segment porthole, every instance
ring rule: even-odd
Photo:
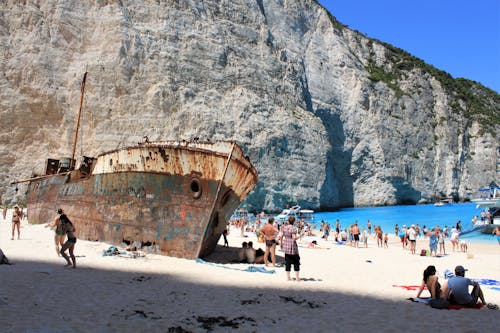
[[[201,185],[199,180],[195,178],[191,182],[190,188],[194,199],[198,199],[200,198],[202,194],[202,190]]]

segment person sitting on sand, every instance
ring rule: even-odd
[[[478,283],[469,279],[464,277],[466,269],[460,265],[455,267],[455,276],[450,278],[448,281],[448,299],[450,303],[471,306],[475,306],[480,298],[483,305],[487,305],[486,304],[483,293]],[[469,284],[473,286],[472,292],[469,294],[468,288]]]
[[[438,281],[438,276],[436,276],[436,270],[435,266],[431,265],[424,270],[423,275],[423,279],[421,285],[419,289],[416,297],[419,297],[426,286],[430,293],[432,298],[436,299],[439,298],[446,299],[446,293],[441,289],[441,285]]]
[[[247,246],[247,242],[243,242],[241,247],[238,252],[238,258],[239,262],[246,262],[247,260],[246,252]]]
[[[263,263],[264,261],[264,253],[265,253],[261,248],[257,249],[257,250],[253,248],[253,242],[251,241],[247,243],[247,247],[245,251],[246,255],[246,261],[249,263]]]

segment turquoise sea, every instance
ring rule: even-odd
[[[434,206],[433,204],[404,206],[393,206],[339,209],[340,211],[315,213],[314,218],[316,225],[320,224],[322,219],[330,224],[333,230],[335,229],[335,223],[338,218],[342,228],[347,228],[357,220],[360,227],[366,227],[367,221],[370,220],[372,224],[372,232],[374,225],[380,225],[384,233],[394,234],[395,224],[398,224],[400,228],[404,225],[419,224],[421,227],[426,226],[430,228],[439,225],[442,229],[446,226],[451,227],[455,226],[459,219],[461,222],[463,232],[472,229],[472,218],[475,214],[479,217],[481,211],[472,203],[463,203],[459,204],[447,204],[443,206]],[[476,231],[462,236],[463,239],[468,239],[472,241],[497,243],[496,237]]]

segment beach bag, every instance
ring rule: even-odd
[[[430,300],[429,304],[432,308],[439,309],[448,309],[449,305],[449,302],[446,300],[439,298],[435,299]]]
[[[427,255],[427,251],[424,249],[422,249],[420,255],[421,256],[426,256]]]

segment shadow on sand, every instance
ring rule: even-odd
[[[151,274],[147,272],[107,270],[85,267],[73,269],[43,262],[27,261],[18,261],[12,266],[0,265],[0,331],[5,332],[234,332],[374,332],[416,332],[435,331],[437,321],[443,329],[459,323],[461,331],[475,331],[475,322],[479,320],[491,321],[491,332],[496,329],[497,311],[474,311],[472,320],[470,311],[457,311],[437,310],[401,299],[391,301],[361,294],[347,294],[333,290],[309,289],[307,283],[284,282],[281,288],[259,287],[238,287],[206,283],[203,275],[193,277],[187,281],[173,274]],[[219,247],[213,257],[225,257]],[[234,273],[236,278],[247,278],[245,273]],[[428,320],[424,318],[439,318],[439,320]],[[346,275],[338,279],[349,279]],[[238,249],[229,249],[228,253]],[[209,258],[209,262],[217,262]]]

